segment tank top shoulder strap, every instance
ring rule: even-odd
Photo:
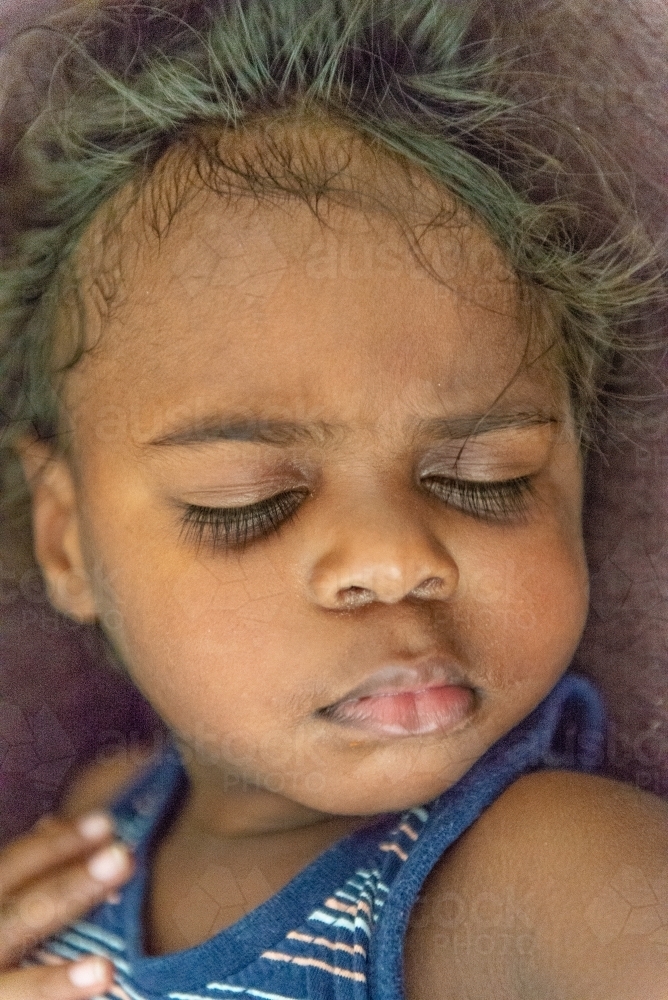
[[[177,793],[182,790],[186,780],[180,757],[174,744],[168,740],[161,751],[147,763],[111,804],[110,811],[113,818],[117,835],[134,849],[137,854],[141,854],[156,826],[164,816]]]

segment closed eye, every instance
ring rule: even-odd
[[[307,494],[304,490],[293,490],[277,494],[252,504],[234,507],[211,507],[186,504],[181,522],[181,538],[199,547],[204,543],[215,552],[219,549],[242,549],[252,542],[275,532],[295,516]]]
[[[426,489],[449,506],[483,520],[511,520],[522,516],[526,513],[533,490],[533,484],[530,476],[526,476],[504,481],[483,481],[461,480],[438,476],[426,476],[421,481]]]

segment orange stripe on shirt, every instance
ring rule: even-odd
[[[418,835],[407,823],[402,823],[398,828],[407,835],[411,840],[415,841],[418,839]]]
[[[344,912],[354,916],[357,914],[357,906],[355,905],[345,904],[333,897],[329,897],[325,902],[324,905],[339,912]]]
[[[340,912],[344,912],[356,917],[360,910],[364,911],[370,918],[371,914],[371,910],[368,904],[361,900],[359,900],[356,905],[344,904],[333,897],[329,897],[323,905]]]
[[[381,843],[379,846],[381,850],[388,852],[392,851],[400,857],[402,861],[406,861],[408,856],[403,850],[393,843]]]
[[[287,938],[304,942],[328,947],[334,950],[342,950],[350,954],[359,954],[366,958],[366,951],[359,943],[352,946],[341,942],[331,941],[322,937],[316,937],[295,931],[290,931],[286,936]]]
[[[270,960],[291,962],[296,965],[316,967],[335,975],[361,982],[366,982],[366,976],[362,973],[337,967],[318,959],[295,956],[279,952],[267,951],[262,953],[261,957]]]

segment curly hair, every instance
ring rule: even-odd
[[[186,149],[201,181],[221,192],[306,198],[312,204],[336,191],[336,173],[328,162],[295,157],[286,148],[259,149],[256,157],[225,156],[225,143],[206,141],[207,135],[235,132],[297,112],[341,124],[376,154],[427,174],[485,229],[524,288],[547,307],[558,328],[558,355],[584,439],[627,359],[652,346],[642,334],[642,317],[667,301],[663,247],[641,222],[633,180],[604,143],[556,112],[549,99],[560,86],[559,78],[528,64],[519,45],[509,47],[497,25],[494,4],[477,0],[305,0],[108,0],[96,6],[81,2],[18,35],[5,57],[0,149],[0,392],[5,456],[26,429],[62,448],[53,358],[55,318],[78,246],[98,211],[124,189],[140,198],[169,150]],[[160,230],[179,209],[183,196],[156,209],[152,225]],[[85,350],[82,325],[60,372],[70,369]],[[5,498],[22,490],[6,456]]]

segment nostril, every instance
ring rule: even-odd
[[[429,597],[441,592],[444,586],[444,579],[435,575],[424,580],[410,591],[408,596],[423,597]]]
[[[374,592],[369,589],[353,585],[339,591],[338,598],[341,605],[345,607],[356,607],[371,603],[375,600]]]

